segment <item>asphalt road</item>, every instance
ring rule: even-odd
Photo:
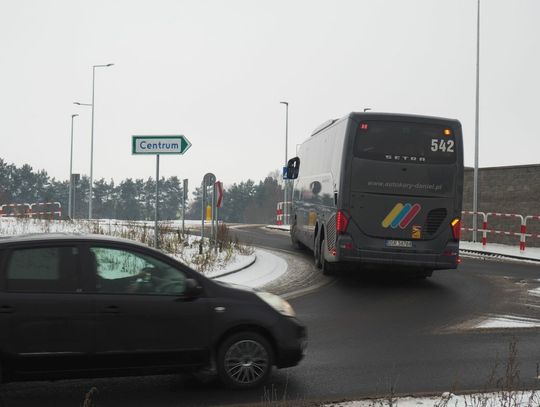
[[[517,348],[517,360],[521,386],[538,388],[537,365],[540,360],[540,329],[511,329],[483,330],[475,329],[476,322],[489,315],[517,315],[540,318],[540,303],[527,291],[540,285],[540,266],[529,264],[464,259],[458,271],[439,271],[426,281],[348,273],[336,277],[314,292],[290,300],[298,316],[308,326],[309,342],[308,353],[299,366],[275,372],[269,385],[264,389],[242,392],[227,391],[215,384],[202,385],[179,375],[6,384],[0,392],[0,406],[79,406],[90,388],[97,388],[94,400],[97,406],[179,406],[272,405],[268,401],[285,399],[294,400],[291,406],[310,401],[353,399],[377,395],[427,393],[492,389],[498,386],[490,377],[503,378],[510,344],[515,341]],[[235,230],[243,241],[292,253],[307,265],[310,261],[310,252],[293,252],[286,233],[250,227]]]

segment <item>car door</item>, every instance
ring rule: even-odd
[[[2,270],[3,284],[3,291],[0,296],[0,326],[4,328],[1,351],[19,373],[80,370],[86,368],[92,345],[93,307],[91,294],[83,293],[80,287],[80,251],[76,244],[35,244],[15,247],[5,251]]]
[[[140,250],[123,246],[107,246],[97,244],[87,246],[88,263],[95,274],[96,322],[96,351],[97,360],[111,368],[203,364],[209,359],[209,313],[208,302],[204,295],[193,298],[184,297],[186,273],[173,265]]]

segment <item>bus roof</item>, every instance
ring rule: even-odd
[[[405,119],[417,119],[421,121],[427,120],[446,121],[450,121],[459,122],[458,120],[449,118],[442,117],[421,115],[400,113],[378,112],[369,111],[367,112],[352,112],[346,115],[339,119],[332,119],[325,122],[319,126],[312,132],[311,136],[313,136],[328,128],[345,119],[351,118],[360,119],[390,119],[394,120]]]

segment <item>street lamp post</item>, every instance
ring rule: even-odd
[[[480,0],[477,0],[477,39],[476,72],[476,99],[475,122],[475,151],[474,162],[473,185],[473,242],[477,242],[477,223],[478,201],[478,183],[479,161],[479,69],[480,47]]]
[[[95,102],[94,98],[95,92],[95,70],[96,68],[113,66],[114,64],[111,63],[103,65],[93,65],[93,70],[92,93],[92,99],[91,106],[92,110],[91,127],[91,140],[90,163],[90,168],[89,191],[89,219],[92,219],[92,212],[93,190],[93,161],[94,139],[94,114]]]
[[[73,136],[74,118],[78,116],[78,114],[72,114],[71,117],[71,128],[70,151],[70,161],[69,182],[68,211],[68,215],[71,220],[73,217],[72,208],[73,186],[73,174],[72,170],[73,156]]]
[[[286,105],[286,117],[285,140],[285,162],[284,166],[287,167],[288,153],[288,109],[289,103],[284,101],[279,103]],[[287,179],[284,178],[283,182],[284,186],[284,194],[283,217],[283,224],[289,224],[288,220],[287,199]]]
[[[93,186],[93,157],[94,135],[94,111],[95,81],[95,68],[104,67],[109,67],[115,65],[111,63],[104,65],[94,65],[93,68],[92,93],[92,103],[84,103],[74,102],[74,104],[82,106],[89,106],[92,108],[91,125],[91,140],[90,163],[90,169],[89,192],[89,219],[93,218],[92,217],[92,208]]]

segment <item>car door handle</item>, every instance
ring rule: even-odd
[[[14,308],[10,306],[5,305],[1,305],[3,306],[0,306],[0,313],[12,313],[14,312]]]
[[[102,313],[106,313],[113,314],[119,313],[120,311],[119,307],[115,305],[110,305],[103,308]]]

